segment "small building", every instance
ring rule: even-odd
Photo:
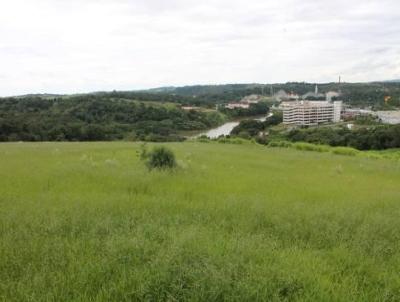
[[[196,110],[200,110],[200,107],[192,106],[182,106],[181,109],[187,111]]]
[[[386,124],[400,124],[400,111],[377,111],[376,114],[381,121]]]
[[[342,113],[342,118],[345,120],[350,120],[360,116],[364,116],[373,115],[374,113],[373,111],[368,109],[352,108],[345,108]]]
[[[336,123],[341,121],[342,101],[329,102],[325,101],[293,101],[289,102],[284,102],[280,105],[283,111],[283,123],[289,125],[309,126],[313,126],[326,123]]]
[[[226,105],[225,104],[225,108],[230,109],[248,109],[250,106],[250,104],[246,103],[230,103]]]
[[[260,95],[252,94],[253,95],[245,96],[245,97],[241,99],[240,103],[251,104],[256,104],[260,102],[261,98],[261,96]]]

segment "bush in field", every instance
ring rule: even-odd
[[[175,168],[177,165],[174,153],[172,151],[165,147],[156,147],[151,151],[145,154],[145,163],[149,170],[158,169],[162,170]]]
[[[210,142],[210,138],[205,135],[202,135],[198,137],[197,136],[196,141],[199,142],[204,143],[208,143]]]
[[[262,145],[267,145],[268,143],[268,139],[267,137],[263,135],[264,136],[258,136],[255,138],[255,142]]]

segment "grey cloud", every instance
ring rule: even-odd
[[[30,92],[46,89],[57,92],[144,88],[154,86],[205,83],[238,82],[321,81],[336,79],[338,74],[343,74],[348,81],[375,80],[386,78],[399,78],[400,24],[400,2],[393,0],[282,0],[276,1],[254,0],[205,0],[201,1],[187,0],[69,0],[3,0],[0,15],[0,64],[3,77],[0,83],[0,95],[15,94],[24,90]]]

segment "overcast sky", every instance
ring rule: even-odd
[[[250,0],[244,1],[226,0],[14,0],[0,0],[0,96],[30,93],[69,93],[105,90],[126,90],[175,85],[237,83],[265,83],[295,81],[324,82],[337,81],[339,74],[346,81],[368,81],[400,78],[400,0]]]

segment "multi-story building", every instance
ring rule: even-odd
[[[289,102],[283,102],[281,106],[283,110],[283,124],[294,125],[309,126],[316,125],[333,122],[334,123],[340,122],[341,119],[342,103],[341,101],[328,102],[326,101],[293,101]]]

